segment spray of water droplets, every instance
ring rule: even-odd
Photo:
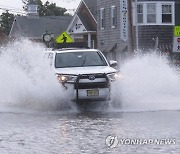
[[[54,71],[50,66],[48,60],[44,58],[45,47],[37,43],[22,39],[23,40],[16,41],[0,49],[0,107],[1,113],[4,108],[8,107],[8,110],[16,108],[21,109],[58,109],[59,107],[64,110],[64,106],[73,108],[74,104],[69,100],[70,96],[70,92],[64,90],[57,81]],[[180,85],[179,74],[168,64],[168,60],[164,56],[160,56],[152,52],[152,53],[144,55],[140,54],[125,62],[120,71],[122,76],[122,79],[116,82],[112,87],[112,101],[109,102],[108,111],[141,111],[164,110],[180,110]],[[97,109],[101,109],[100,105]]]
[[[122,80],[118,81],[118,82],[114,88],[115,97],[118,98],[121,104],[121,111],[143,111],[166,110],[180,110],[180,94],[179,96],[180,88],[180,77],[173,67],[171,67],[168,60],[166,56],[160,56],[156,53],[152,52],[144,55],[138,54],[130,60],[129,60],[123,65],[121,69],[121,73],[123,77]]]
[[[64,100],[68,100],[68,93],[66,93],[58,82],[52,68],[50,67],[49,62],[44,56],[45,47],[37,43],[26,40],[22,40],[13,42],[5,47],[2,47],[0,53],[0,73],[1,71],[0,80],[0,102],[1,108],[5,106],[6,107],[14,107],[30,109],[46,109],[57,108],[58,105],[63,104]]]

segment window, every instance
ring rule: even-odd
[[[172,6],[170,5],[162,5],[162,23],[172,23]]]
[[[105,17],[105,10],[106,9],[102,8],[100,10],[100,28],[103,29],[104,29],[105,25],[104,27],[105,21],[104,22],[105,18],[104,20]]]
[[[115,28],[116,26],[116,7],[115,6],[111,6],[111,28]]]
[[[175,25],[175,13],[174,15],[175,9],[175,2],[157,1],[146,1],[144,2],[142,1],[137,3],[137,8],[135,1],[133,4],[134,11],[132,12],[134,13],[133,24],[136,25],[136,12],[137,14],[137,23],[140,25]]]
[[[156,4],[152,3],[153,4],[147,4],[147,23],[156,23]]]
[[[137,19],[138,23],[143,23],[143,5],[142,4],[138,4],[137,7]]]

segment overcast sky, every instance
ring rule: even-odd
[[[12,9],[16,11],[17,12],[24,10],[22,8],[23,5],[22,0],[0,0],[0,14],[1,14],[3,10],[2,11],[2,7],[4,9]],[[48,0],[50,2],[56,3],[56,5],[67,9],[71,9],[69,11],[71,11],[71,12],[72,14],[72,9],[76,9],[81,0]],[[47,0],[41,0],[43,3],[44,4]]]

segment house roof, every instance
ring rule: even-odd
[[[83,0],[84,2],[87,6],[87,7],[90,11],[95,19],[97,20],[97,0]]]
[[[77,14],[83,24],[87,31],[96,31],[95,27],[93,27],[90,21],[86,16],[87,15],[84,15],[80,13]]]
[[[67,29],[67,33],[68,32],[72,34],[74,33],[74,34],[90,32],[96,32],[97,30],[97,0],[81,0],[81,1],[77,9],[75,14],[74,15],[72,20]]]
[[[17,16],[14,21],[10,34],[10,36],[15,36],[20,35],[26,37],[40,38],[46,31],[50,33],[54,33],[56,37],[66,30],[72,18],[71,16],[44,16],[37,18],[29,18],[26,16]]]

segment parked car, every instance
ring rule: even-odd
[[[56,50],[53,51],[54,53],[52,65],[55,71],[55,73],[59,82],[63,86],[65,90],[69,90],[68,89],[72,90],[72,100],[78,101],[83,100],[90,100],[88,101],[97,100],[105,100],[109,99],[110,93],[110,87],[112,82],[117,79],[118,74],[118,70],[114,69],[113,67],[117,65],[117,61],[110,61],[108,62],[104,55],[103,55],[101,51],[94,49],[79,49],[68,48],[64,49]]]

